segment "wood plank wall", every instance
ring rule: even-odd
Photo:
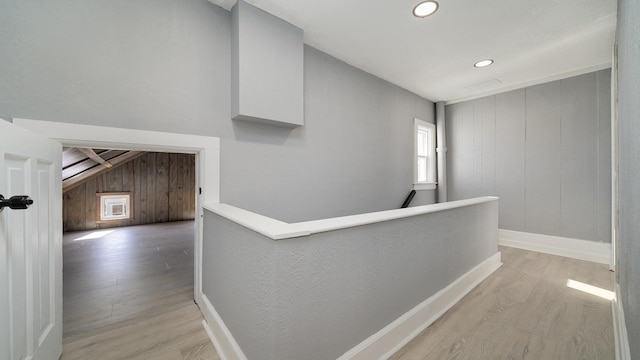
[[[63,194],[63,227],[65,232],[70,231],[88,230],[121,226],[137,225],[195,219],[195,155],[191,154],[155,153],[150,152],[128,162],[106,171]],[[133,219],[96,223],[99,198],[96,194],[106,192],[131,192],[131,198]]]

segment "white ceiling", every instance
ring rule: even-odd
[[[412,16],[412,9],[420,0],[245,0],[249,3],[289,22],[303,29],[305,43],[379,77],[433,101],[457,101],[508,90],[609,67],[616,25],[616,0],[438,0],[441,8],[433,15],[422,19]],[[474,62],[487,58],[495,59],[495,64],[486,68],[478,69],[473,67]],[[209,0],[230,11],[236,0]]]

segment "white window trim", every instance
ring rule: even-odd
[[[98,222],[105,222],[123,220],[129,220],[133,218],[131,211],[132,210],[130,193],[98,193],[99,201],[99,205],[100,207],[98,217]],[[124,210],[122,215],[109,215],[105,208],[108,206],[107,202],[111,199],[123,199]]]
[[[433,182],[421,182],[417,183],[414,183],[413,186],[413,190],[419,191],[420,190],[435,190],[437,185],[437,183]]]
[[[436,174],[436,151],[435,147],[436,135],[435,133],[436,129],[435,125],[416,118],[414,119],[413,146],[414,153],[413,160],[413,166],[414,170],[413,181],[413,190],[435,190],[437,185],[435,180]],[[418,181],[418,164],[417,137],[419,127],[420,128],[426,128],[431,133],[430,138],[432,146],[429,147],[428,159],[429,158],[434,160],[427,164],[431,168],[427,171],[432,175],[431,181],[421,182],[423,181]]]

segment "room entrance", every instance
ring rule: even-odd
[[[193,291],[190,298],[199,303],[202,297],[202,253],[203,239],[202,206],[207,203],[218,203],[219,197],[220,139],[214,137],[85,125],[13,118],[15,124],[56,141],[67,147],[73,147],[95,149],[130,149],[134,151],[150,151],[154,152],[191,154],[195,156],[195,220],[193,224],[193,235],[186,236],[193,240]],[[202,327],[202,316],[199,309],[190,299],[191,308],[168,312],[164,316],[140,320],[131,320],[120,324],[127,327],[113,331],[119,335],[115,338],[107,335],[100,340],[110,339],[104,349],[99,349],[94,342],[78,342],[72,348],[81,347],[87,352],[75,354],[80,358],[90,358],[95,351],[126,352],[125,358],[132,358],[142,350],[141,346],[143,342],[148,345],[148,350],[159,355],[177,357],[176,350],[184,356],[215,352]],[[171,343],[171,339],[182,343],[182,348],[178,351]],[[72,338],[67,338],[65,342],[65,355],[69,348]],[[164,333],[157,330],[159,325],[169,329]],[[175,337],[175,330],[180,326],[181,337]],[[109,296],[106,291],[96,296]],[[63,355],[63,359],[75,358]],[[135,348],[128,345],[136,343]],[[184,346],[188,343],[194,346]],[[150,355],[145,352],[144,356]]]
[[[77,338],[85,334],[99,331],[106,326],[138,318],[148,318],[190,304],[194,298],[195,190],[195,154],[189,154],[66,147],[63,152],[63,220],[64,236],[63,247],[64,339]]]

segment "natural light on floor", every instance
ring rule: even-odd
[[[607,290],[595,286],[589,285],[584,283],[569,279],[567,282],[567,287],[571,288],[593,295],[600,297],[607,300],[611,300],[615,299],[615,292]]]
[[[87,240],[94,239],[98,239],[107,235],[111,233],[116,230],[105,230],[101,231],[95,231],[88,234],[84,236],[74,239],[73,241]]]

